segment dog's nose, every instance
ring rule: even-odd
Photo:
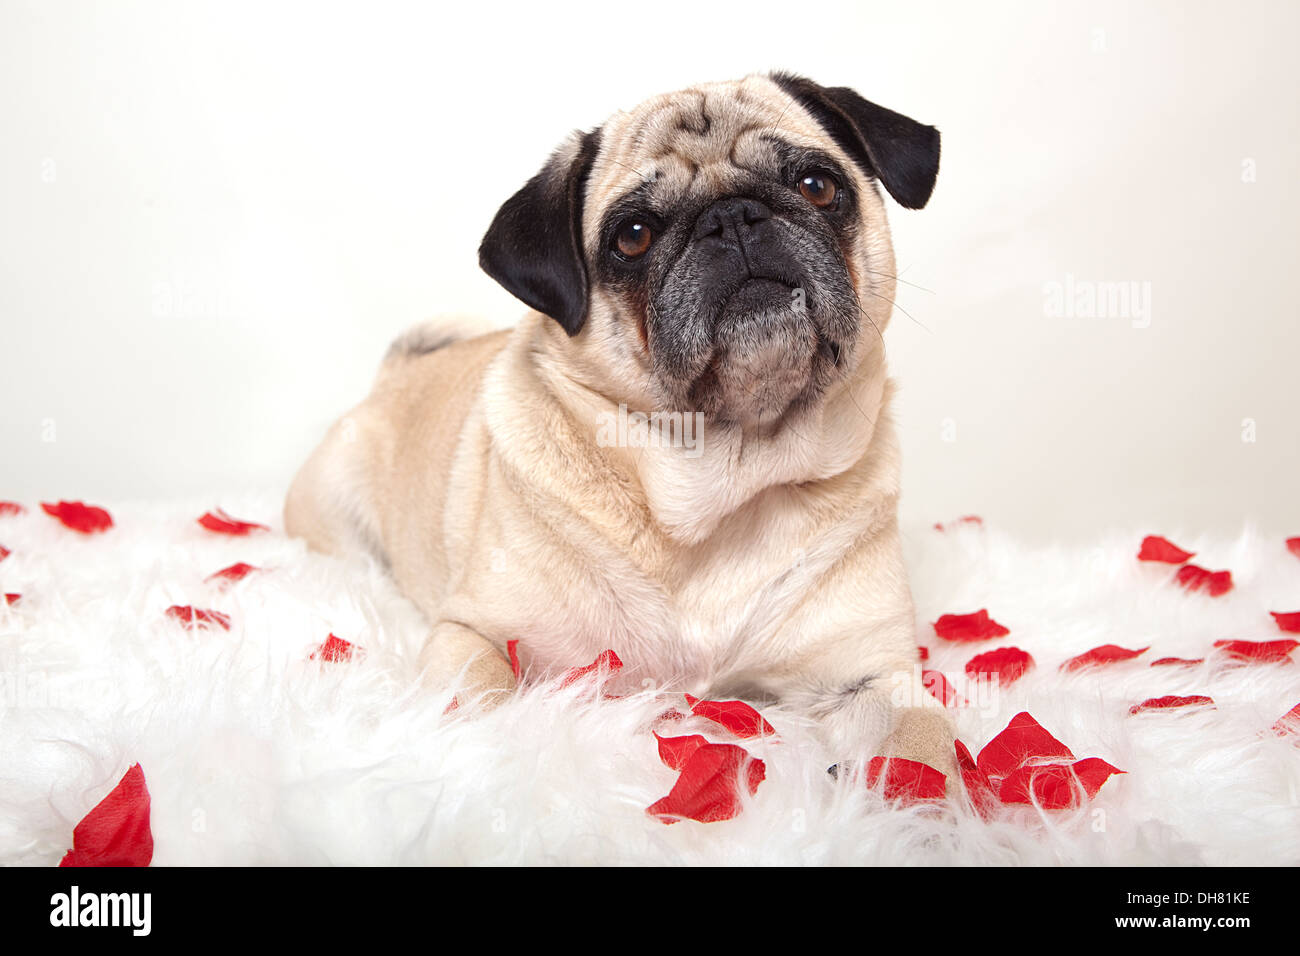
[[[718,201],[709,206],[699,217],[692,238],[697,240],[710,236],[728,237],[733,236],[737,238],[756,224],[772,217],[771,209],[757,200],[741,197],[730,197]]]

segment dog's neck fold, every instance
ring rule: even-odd
[[[843,474],[864,458],[882,426],[892,388],[874,342],[851,375],[836,383],[820,400],[786,413],[777,424],[744,427],[685,417],[693,413],[653,413],[646,396],[621,395],[576,379],[572,374],[573,363],[557,360],[553,348],[574,348],[574,340],[556,338],[546,326],[516,330],[531,342],[519,356],[568,420],[585,449],[614,467],[630,492],[638,489],[655,524],[670,538],[687,547],[705,540],[735,511],[773,486],[807,485]]]

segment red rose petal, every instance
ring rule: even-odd
[[[976,761],[979,769],[991,778],[1005,777],[1030,761],[1062,758],[1073,760],[1074,756],[1070,749],[1050,734],[1028,712],[1021,712],[1013,717],[1005,729],[993,738],[981,751]]]
[[[113,526],[112,518],[106,510],[93,506],[88,506],[81,502],[60,501],[56,504],[42,503],[41,507],[45,512],[58,520],[67,527],[84,534],[92,534],[102,532]]]
[[[1164,657],[1151,662],[1150,666],[1195,666],[1204,663],[1204,658],[1190,659],[1175,657]]]
[[[1005,804],[1036,804],[1046,809],[1062,809],[1077,805],[1078,799],[1069,765],[1059,764],[1050,764],[1035,766],[1026,766],[1014,771],[1001,781],[998,798]]]
[[[754,794],[765,776],[765,765],[762,760],[754,759],[738,745],[709,743],[698,747],[683,766],[681,775],[669,794],[648,807],[646,812],[668,825],[677,822],[680,817],[704,822],[712,822],[730,819],[737,815],[742,807],[739,789],[742,773],[750,794]]]
[[[1281,736],[1291,734],[1295,734],[1300,735],[1300,704],[1299,703],[1273,725],[1272,729],[1276,735]]]
[[[1166,539],[1159,536],[1149,535],[1143,539],[1139,553],[1137,557],[1141,561],[1160,562],[1174,564],[1182,564],[1194,556],[1195,552],[1189,552],[1177,547]]]
[[[1075,775],[1082,784],[1089,798],[1095,797],[1104,783],[1113,775],[1127,773],[1099,758],[1086,758],[1076,762],[1071,768]]]
[[[1290,662],[1290,654],[1300,643],[1294,640],[1287,639],[1274,641],[1256,642],[1241,640],[1222,640],[1214,642],[1214,647],[1221,650],[1234,660],[1250,663],[1275,663]]]
[[[507,640],[507,647],[508,657],[512,673],[516,681],[521,680],[521,668],[518,653],[518,649],[519,639]]]
[[[583,667],[570,669],[562,678],[561,687],[567,687],[578,681],[590,676],[599,676],[604,673],[606,677],[622,669],[623,663],[611,648],[600,653],[592,663]]]
[[[685,697],[693,713],[711,720],[721,725],[740,738],[775,735],[776,731],[760,713],[747,703],[737,700],[719,701],[701,700],[686,693]]]
[[[1187,590],[1192,592],[1204,589],[1212,597],[1218,597],[1234,588],[1230,571],[1225,570],[1212,572],[1196,565],[1189,564],[1180,568],[1175,578],[1176,582]]]
[[[220,570],[209,576],[206,580],[211,582],[215,581],[225,586],[238,582],[251,573],[261,569],[243,562],[238,562]]]
[[[1035,662],[1031,655],[1017,647],[1005,647],[974,656],[965,666],[965,671],[972,679],[979,680],[995,678],[1000,686],[1006,686],[1018,679],[1028,670],[1035,666]]]
[[[1225,570],[1211,573],[1207,581],[1207,589],[1211,597],[1217,597],[1232,590],[1234,586],[1230,571]]]
[[[198,523],[208,530],[218,533],[236,536],[244,536],[258,530],[270,530],[267,526],[260,524],[238,520],[229,515],[220,508],[213,512],[208,512],[198,519]]]
[[[1179,708],[1189,706],[1214,705],[1213,699],[1203,695],[1177,696],[1173,695],[1169,695],[1157,698],[1150,698],[1130,708],[1129,713],[1133,715],[1147,710],[1158,709]]]
[[[9,606],[13,606],[19,603],[21,599],[21,593],[5,593],[3,596],[5,603]]]
[[[942,703],[946,707],[967,707],[967,701],[960,696],[951,684],[941,672],[932,670],[924,670],[922,674],[923,683],[929,693]]]
[[[1086,758],[1070,765],[1056,764],[1022,767],[1006,777],[1000,786],[999,797],[1006,804],[1035,804],[1044,809],[1068,809],[1079,805],[1084,798],[1091,799],[1111,775],[1124,772],[1097,758]]]
[[[987,820],[998,803],[997,795],[987,774],[979,768],[973,756],[961,741],[957,739],[955,746],[957,762],[965,790],[977,812]]]
[[[1289,551],[1296,556],[1300,558],[1300,536],[1296,537],[1286,539],[1286,546]]]
[[[866,772],[866,784],[869,789],[876,789],[883,779],[883,796],[888,800],[901,800],[905,803],[943,799],[946,792],[946,775],[923,763],[903,758],[876,756],[868,764]]]
[[[1115,645],[1108,644],[1097,647],[1064,662],[1061,666],[1062,671],[1072,671],[1119,662],[1137,657],[1149,650],[1149,646],[1135,650],[1126,649]]]
[[[1300,633],[1300,611],[1294,612],[1269,612],[1274,618],[1280,630],[1291,633]]]
[[[1199,590],[1207,581],[1210,571],[1197,565],[1189,564],[1179,569],[1175,577],[1176,583],[1188,590],[1192,591]]]
[[[350,661],[355,653],[361,651],[350,642],[340,638],[331,633],[328,637],[310,657],[311,660],[321,660],[325,662],[343,662]]]
[[[945,531],[951,528],[955,528],[960,525],[968,525],[983,526],[982,518],[976,515],[966,515],[947,525],[940,523],[934,523],[934,529],[941,531]]]
[[[660,758],[665,765],[674,770],[681,771],[689,761],[689,759],[700,747],[708,744],[707,739],[701,735],[695,735],[672,737],[664,737],[654,734],[658,744],[658,750]]]
[[[188,605],[175,605],[167,608],[166,615],[189,629],[193,629],[197,627],[208,628],[215,625],[229,632],[231,620],[228,615],[214,610],[197,609]]]
[[[985,640],[1008,635],[1011,631],[990,618],[986,609],[982,609],[976,612],[962,615],[952,614],[943,614],[933,625],[936,634],[943,639],[953,641],[974,641]]]
[[[26,512],[26,508],[22,505],[16,502],[4,501],[0,501],[0,516],[14,516],[22,514]]]
[[[137,762],[124,776],[117,786],[78,823],[73,832],[73,845],[60,862],[60,867],[145,867],[151,862],[154,848],[150,825],[150,796],[142,769]]]

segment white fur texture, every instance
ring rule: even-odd
[[[1300,864],[1300,746],[1262,732],[1300,700],[1298,666],[1151,668],[1156,656],[1203,657],[1217,638],[1284,638],[1266,612],[1300,610],[1300,561],[1284,549],[1284,534],[1243,533],[1236,541],[1203,539],[1179,529],[1143,529],[1100,537],[1092,548],[1031,550],[989,528],[912,529],[905,537],[918,611],[917,634],[939,669],[976,703],[956,712],[960,735],[975,752],[1017,712],[1026,709],[1080,757],[1099,756],[1125,770],[1078,813],[1046,813],[1024,807],[989,825],[965,810],[902,809],[825,773],[827,762],[806,722],[776,706],[764,709],[780,740],[746,745],[766,762],[767,778],[740,817],[725,823],[662,825],[644,813],[677,779],[658,759],[650,724],[673,701],[650,689],[619,700],[583,700],[578,692],[533,686],[488,714],[466,705],[444,716],[450,696],[421,693],[414,683],[417,647],[427,627],[377,566],[313,556],[277,531],[240,539],[211,534],[194,522],[213,502],[108,506],[118,526],[89,538],[65,529],[29,502],[29,514],[0,518],[0,542],[14,552],[0,567],[0,591],[22,592],[21,603],[0,613],[0,864],[54,865],[70,845],[73,827],[135,761],[142,764],[152,796],[156,864],[1052,864]],[[1135,561],[1141,536],[1162,531],[1212,569],[1231,568],[1237,588],[1221,599],[1186,593],[1171,584],[1174,569]],[[1011,688],[983,698],[965,684],[961,667],[974,653],[1008,643],[1030,651],[1039,666]],[[1013,634],[981,645],[944,645],[928,625],[940,615],[985,608]],[[1103,643],[1153,648],[1139,660],[1067,676],[1056,671],[1061,660]],[[173,603],[222,610],[233,618],[232,631],[187,631],[162,614]],[[1219,707],[1128,716],[1128,706],[1151,696],[1199,694],[1213,696]],[[330,631],[366,649],[352,663],[324,664],[307,659]],[[279,526],[277,496],[220,501],[234,516]],[[204,578],[238,560],[267,569],[224,591]],[[730,739],[697,717],[671,730]]]

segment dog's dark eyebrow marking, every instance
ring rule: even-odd
[[[757,138],[772,147],[779,159],[784,158],[794,147],[779,137],[769,133],[763,133]],[[738,140],[732,144],[729,154],[729,161],[735,166],[750,172],[761,172],[760,164],[765,165],[761,159],[758,164],[748,164],[741,162],[736,153]]]
[[[815,167],[820,168],[837,175],[842,181],[846,178],[840,164],[822,150],[796,146],[770,134],[766,134],[762,138],[772,145],[784,167],[792,173],[804,169]]]
[[[612,222],[626,215],[653,207],[654,203],[653,188],[655,184],[653,180],[643,182],[614,201],[606,212],[605,222]],[[656,171],[654,180],[659,179],[659,172]]]

